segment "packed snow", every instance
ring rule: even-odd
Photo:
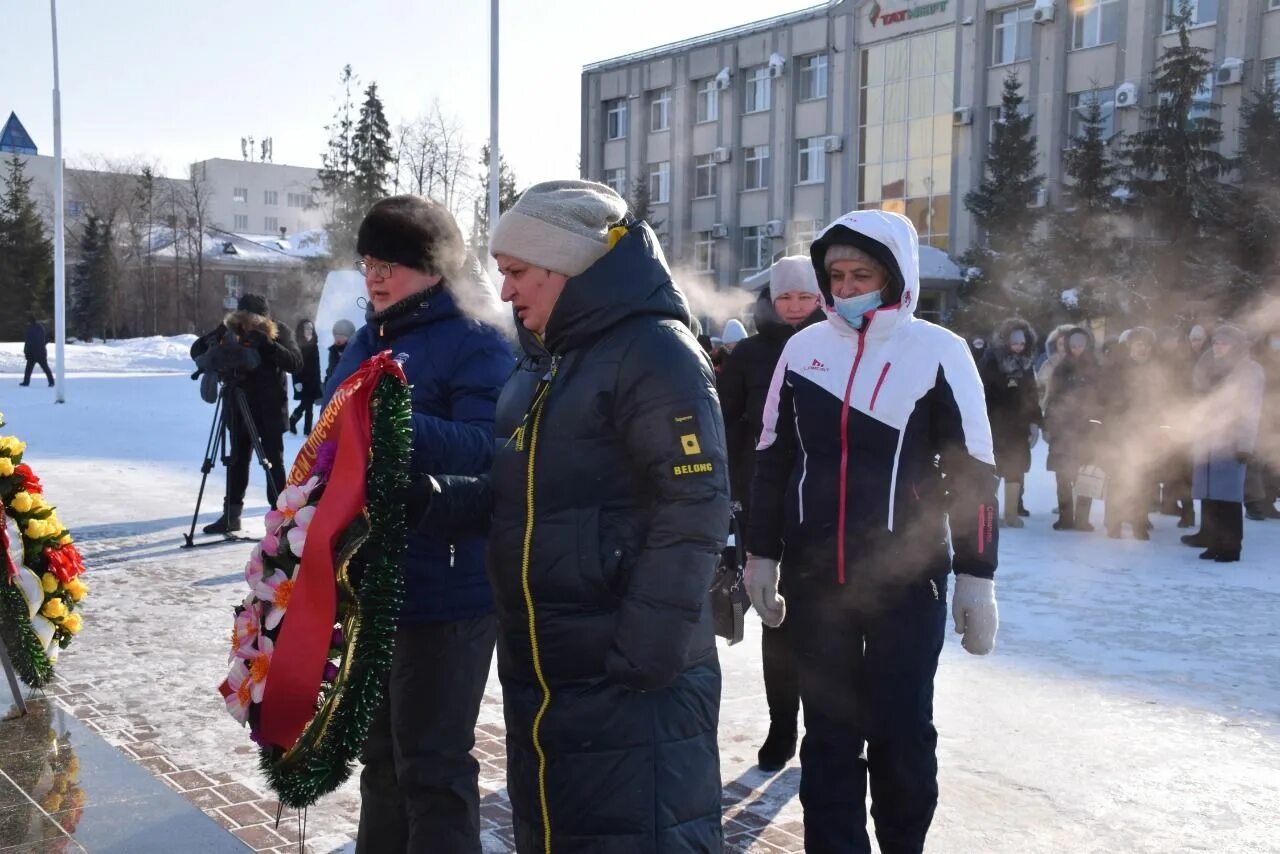
[[[1051,530],[1054,489],[1040,446],[1028,485],[1026,529],[1002,531],[998,589],[1002,622],[995,653],[982,659],[966,655],[951,634],[940,665],[936,693],[941,798],[928,849],[939,852],[1280,852],[1280,603],[1275,556],[1280,550],[1280,522],[1246,522],[1243,560],[1233,566],[1202,562],[1179,542],[1173,518],[1157,516],[1151,543]],[[27,455],[82,544],[90,570],[85,630],[58,664],[63,678],[93,680],[152,722],[190,765],[224,771],[261,786],[247,735],[224,711],[214,688],[225,673],[230,607],[245,594],[241,572],[249,547],[243,543],[194,553],[177,548],[190,522],[212,410],[187,378],[189,338],[68,347],[71,370],[114,373],[69,379],[66,406],[55,406],[47,387],[20,388],[12,375],[0,382],[0,404],[10,432],[28,442]],[[748,786],[755,811],[781,823],[799,820],[798,762],[772,778],[753,768],[768,722],[760,673],[759,622],[751,616],[746,642],[721,650],[724,678],[721,737],[723,779]],[[308,813],[315,851],[348,846],[358,815],[358,784],[354,779]],[[201,523],[215,516],[223,485],[220,467],[212,477]],[[480,723],[501,724],[495,670]],[[246,513],[265,510],[261,473],[255,468]],[[5,345],[0,365],[9,373],[21,367],[21,346]],[[286,456],[297,451],[302,437],[287,436]],[[506,850],[489,837],[487,851]]]
[[[160,336],[131,339],[85,342],[71,341],[65,347],[66,371],[80,373],[190,373],[195,369],[188,352],[196,339],[194,335],[180,335],[169,337]],[[22,342],[0,343],[0,373],[23,373],[26,363]],[[50,369],[55,370],[55,345],[51,343],[47,347]],[[38,366],[33,373],[36,379],[42,379]]]

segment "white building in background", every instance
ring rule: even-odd
[[[672,265],[724,288],[751,280],[779,254],[802,251],[824,225],[852,208],[881,208],[906,214],[916,224],[923,244],[957,255],[976,240],[975,227],[961,200],[982,179],[984,158],[1008,73],[1021,79],[1048,188],[1039,203],[1053,205],[1062,195],[1062,153],[1079,129],[1082,108],[1096,97],[1114,132],[1138,131],[1142,105],[1149,105],[1154,67],[1161,52],[1176,40],[1167,22],[1181,0],[839,0],[587,66],[582,77],[582,173],[630,197],[636,179],[648,183],[653,214]],[[1234,154],[1243,94],[1266,84],[1280,85],[1280,0],[1192,0],[1194,44],[1208,49],[1215,69],[1203,89],[1203,110],[1216,106],[1224,127],[1223,154]],[[951,296],[946,285],[926,289],[920,309],[925,314],[944,311]]]
[[[288,234],[324,228],[325,214],[314,198],[315,188],[319,185],[317,170],[313,168],[261,162],[215,158],[192,164],[209,191],[209,219],[212,224],[235,233],[280,235],[282,229]]]

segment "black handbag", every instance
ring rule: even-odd
[[[730,532],[726,546],[722,551],[714,580],[710,589],[713,624],[715,634],[726,639],[731,646],[741,641],[744,637],[745,615],[751,604],[744,584],[745,549],[740,523],[736,513],[730,519]]]

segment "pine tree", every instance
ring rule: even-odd
[[[352,88],[358,84],[350,64],[343,67],[340,77],[343,95],[332,122],[325,127],[330,136],[326,152],[322,156],[322,167],[318,172],[319,185],[316,191],[330,208],[326,226],[330,256],[339,265],[354,257],[357,229],[365,211],[360,208],[355,188],[356,178],[355,155],[355,108]]]
[[[79,244],[79,258],[72,270],[68,283],[70,310],[69,315],[70,327],[79,338],[104,337],[109,298],[111,227],[90,212]]]
[[[651,201],[651,192],[648,180],[644,178],[637,178],[633,184],[629,205],[628,216],[633,220],[647,222],[656,234],[665,221],[654,219]]]
[[[970,270],[961,292],[961,310],[955,320],[960,326],[989,327],[992,311],[1021,311],[1027,302],[1039,300],[1041,290],[1035,271],[1036,250],[1032,242],[1042,213],[1034,204],[1045,179],[1037,173],[1036,136],[1031,132],[1032,118],[1025,110],[1020,80],[1010,73],[1004,82],[1001,106],[985,160],[985,178],[978,187],[965,195],[964,203],[982,230],[984,239],[965,254],[961,260]]]
[[[8,160],[4,194],[0,201],[0,291],[6,303],[6,310],[0,312],[0,338],[10,340],[21,338],[26,313],[31,312],[40,317],[52,314],[53,262],[53,248],[31,194],[32,180],[25,175],[25,162],[15,154]]]
[[[1043,254],[1045,279],[1054,286],[1045,290],[1051,302],[1041,307],[1053,322],[1056,314],[1064,314],[1075,321],[1104,314],[1116,303],[1116,292],[1123,280],[1117,272],[1114,219],[1118,206],[1116,197],[1118,168],[1110,152],[1101,103],[1095,98],[1089,101],[1081,122],[1080,132],[1063,154],[1063,172],[1068,181],[1064,186],[1063,205],[1047,216],[1048,231]],[[1062,303],[1061,291],[1075,289],[1077,297],[1072,306]]]
[[[1171,21],[1177,28],[1178,42],[1160,56],[1154,78],[1153,104],[1143,110],[1143,129],[1131,136],[1124,152],[1128,188],[1138,212],[1159,244],[1149,248],[1158,269],[1161,295],[1170,287],[1193,282],[1205,292],[1196,296],[1208,296],[1221,291],[1233,277],[1233,266],[1221,249],[1231,241],[1225,240],[1234,206],[1233,190],[1221,180],[1233,165],[1217,149],[1223,138],[1221,123],[1214,115],[1218,107],[1209,100],[1212,90],[1205,86],[1214,70],[1209,50],[1193,46],[1190,41],[1191,11],[1185,0]],[[1154,301],[1158,294],[1148,294],[1148,300]]]
[[[386,187],[393,158],[390,127],[385,115],[383,104],[377,92],[377,82],[371,82],[365,92],[365,98],[352,139],[353,186],[356,203],[362,216],[374,204],[388,195]]]
[[[1270,87],[1252,93],[1245,98],[1241,111],[1239,166],[1241,178],[1238,255],[1242,276],[1237,288],[1231,295],[1228,310],[1242,307],[1246,302],[1264,291],[1280,271],[1280,88]]]
[[[490,164],[490,149],[487,143],[482,146],[480,160],[480,178],[481,192],[475,202],[472,233],[472,251],[480,257],[486,257],[489,235],[489,202],[488,183]],[[499,214],[504,213],[514,205],[521,194],[515,174],[503,156],[499,155]]]

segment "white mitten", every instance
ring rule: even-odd
[[[1032,424],[1030,428],[1030,448],[1035,448],[1038,443],[1041,436],[1041,430],[1038,425]]]
[[[780,561],[762,557],[748,556],[744,571],[744,582],[752,605],[765,625],[774,628],[780,626],[785,617],[785,599],[778,595],[780,571]]]
[[[996,602],[994,581],[960,573],[956,576],[952,607],[955,632],[963,635],[962,646],[968,652],[975,655],[985,655],[993,649],[999,625],[998,607]]]

